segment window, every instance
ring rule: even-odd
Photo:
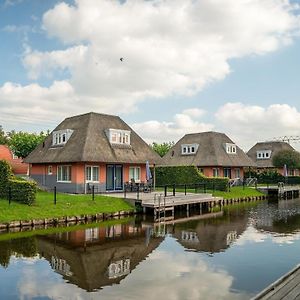
[[[231,178],[231,169],[229,168],[224,168],[223,173],[224,171],[224,177]]]
[[[86,169],[86,181],[89,182],[99,182],[99,167],[97,166],[87,166]]]
[[[217,168],[213,168],[213,177],[219,177],[219,169]]]
[[[69,129],[64,129],[66,130],[62,130],[54,131],[52,135],[52,145],[62,145],[66,144],[69,139],[71,136],[73,132],[73,130]]]
[[[48,168],[48,175],[52,175],[53,173],[52,169],[52,165],[49,165]]]
[[[130,167],[129,170],[129,179],[130,181],[133,180],[136,182],[140,182],[141,178],[140,177],[140,167]]]
[[[86,242],[90,242],[96,240],[100,239],[99,238],[99,228],[89,228],[91,229],[86,229],[85,232],[85,240]]]
[[[71,166],[68,166],[64,165],[62,166],[58,166],[57,171],[57,181],[60,182],[71,182]]]
[[[272,151],[270,150],[260,150],[258,151],[257,152],[257,159],[270,159],[271,157]]]
[[[237,153],[237,149],[235,144],[229,143],[225,143],[225,149],[227,154],[235,154]]]
[[[237,168],[235,170],[235,178],[240,178],[240,170],[241,169]]]
[[[132,133],[128,130],[114,129],[108,129],[106,132],[108,138],[111,144],[121,144],[130,145],[130,133]]]
[[[182,145],[181,146],[181,154],[184,155],[188,155],[195,154],[197,152],[199,145],[197,144],[184,144]]]

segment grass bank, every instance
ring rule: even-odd
[[[42,235],[40,236],[58,233],[75,231],[80,230],[84,230],[88,228],[95,228],[112,226],[120,224],[126,224],[133,220],[133,217],[125,217],[127,218],[117,219],[106,220],[104,221],[85,224],[79,224],[67,227],[63,225],[54,227],[50,227],[46,229],[37,229],[20,232],[15,232],[1,233],[0,236],[0,242],[2,241],[20,238],[33,237],[31,236]]]
[[[219,197],[223,197],[225,199],[240,198],[247,197],[260,196],[264,195],[263,193],[259,191],[254,188],[244,187],[246,188],[240,187],[232,187],[229,192],[217,191],[212,192],[213,196]]]
[[[86,215],[100,213],[112,213],[120,211],[129,211],[134,209],[133,207],[123,200],[123,199],[100,195],[95,195],[95,199],[93,202],[91,195],[72,195],[60,193],[57,194],[57,204],[54,206],[53,195],[54,194],[46,192],[38,192],[36,202],[30,206],[14,202],[9,205],[7,200],[0,199],[0,222],[5,222],[26,220],[50,218],[55,218],[67,216]]]

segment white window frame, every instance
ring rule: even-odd
[[[132,144],[131,143],[130,139],[131,133],[131,131],[129,130],[115,129],[111,128],[106,131],[107,132],[107,136],[111,144],[128,145]]]
[[[97,165],[86,165],[85,170],[85,179],[87,183],[99,183],[100,179],[99,181],[100,175],[100,167]],[[94,178],[94,168],[98,168],[97,175],[98,180],[93,180]],[[88,179],[87,176],[88,175],[87,170],[89,168],[91,168],[91,180]]]
[[[256,157],[258,160],[263,159],[270,159],[272,154],[272,150],[258,150],[256,153]]]
[[[197,150],[198,150],[199,144],[182,144],[181,147],[181,155],[192,155],[196,154]]]
[[[53,175],[53,166],[52,165],[48,165],[47,172],[48,175]]]
[[[71,183],[72,181],[72,166],[70,165],[61,165],[57,166],[57,182],[64,183]],[[68,174],[71,180],[59,180],[59,168],[63,168],[61,167],[68,167],[69,169],[69,174]]]
[[[241,172],[240,168],[235,168],[234,173],[235,171],[234,176],[235,174],[235,178],[241,178]],[[240,176],[237,176],[237,172],[238,174]]]
[[[141,167],[139,166],[130,166],[129,169],[129,180],[131,181],[133,178],[136,183],[142,182],[141,181]],[[134,175],[132,179],[131,177],[131,173],[130,171],[131,169],[135,170],[133,171]],[[138,173],[139,177],[138,175],[138,179],[136,175],[137,175],[136,171],[137,169],[139,170]]]
[[[213,168],[213,177],[219,177],[220,171],[219,173],[219,168]]]
[[[56,146],[65,145],[71,136],[73,132],[73,130],[71,129],[63,129],[65,130],[61,130],[53,131],[52,136],[52,146]]]
[[[236,154],[237,152],[237,148],[236,144],[230,143],[225,143],[225,150],[227,154]]]

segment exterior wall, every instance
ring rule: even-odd
[[[30,175],[39,185],[47,188],[53,190],[56,186],[57,191],[61,192],[72,193],[91,193],[93,185],[96,193],[102,192],[106,192],[106,163],[96,163],[90,162],[88,163],[57,164],[33,164],[30,169]],[[71,182],[57,182],[57,169],[59,165],[71,165]],[[141,171],[141,181],[146,181],[146,164],[123,164],[123,181],[124,183],[129,181],[129,167],[132,166],[136,167],[140,167]],[[85,173],[86,166],[99,166],[99,182],[86,182],[85,179],[86,174]],[[52,165],[52,174],[48,174],[48,167]]]
[[[226,167],[215,166],[213,167],[198,167],[198,169],[204,171],[202,172],[205,176],[209,177],[213,177],[213,170],[216,168],[220,169],[219,170],[219,176],[217,177],[224,177],[224,168],[228,168]],[[231,169],[231,177],[232,179],[236,178],[236,170],[239,170],[240,174],[240,177],[238,178],[243,178],[244,176],[244,168],[242,167],[227,167]]]
[[[261,173],[265,171],[276,171],[283,176],[285,175],[284,172],[284,168],[277,168],[271,167],[273,168],[256,168],[257,172],[260,173]],[[288,169],[288,176],[300,176],[300,169]]]
[[[5,145],[0,145],[0,160],[5,160],[9,163],[12,168],[13,173],[16,175],[27,175],[29,165],[25,163],[23,163],[23,160],[18,158],[13,159],[13,154],[9,147]]]

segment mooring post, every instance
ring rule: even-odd
[[[175,184],[173,184],[173,196],[175,196],[175,188],[176,190]]]
[[[57,186],[54,186],[54,202],[55,206],[57,202],[56,187]]]
[[[124,189],[124,198],[125,200],[127,196],[126,192],[127,194],[127,189],[125,184]]]
[[[140,186],[138,183],[137,192],[137,200],[139,200]]]
[[[184,185],[185,195],[187,194],[187,185],[186,184]]]
[[[93,184],[92,189],[92,199],[94,202],[95,198],[95,187]]]
[[[167,185],[165,185],[164,188],[164,195],[166,198],[167,194]]]

